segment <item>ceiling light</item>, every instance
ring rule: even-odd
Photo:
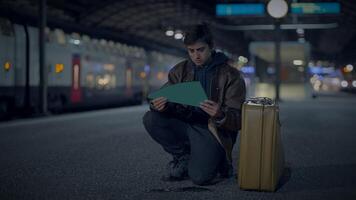
[[[174,38],[178,40],[182,39],[183,37],[183,33],[179,30],[177,30],[174,35]]]
[[[347,72],[349,72],[353,71],[353,65],[349,64],[347,66],[346,64],[346,68]]]
[[[170,30],[168,30],[165,32],[166,36],[173,36],[174,35],[174,31],[169,29]]]
[[[342,82],[341,80],[341,85],[344,89],[345,88],[348,86],[348,82],[344,80]]]
[[[297,33],[301,35],[304,34],[304,29],[300,28],[299,27],[296,31]]]
[[[303,65],[303,61],[301,60],[293,60],[293,64],[296,65]]]

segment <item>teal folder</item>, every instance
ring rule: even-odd
[[[194,81],[192,82],[185,82],[167,86],[156,91],[150,94],[149,94],[148,98],[150,99],[154,99],[159,97],[163,97],[167,98],[168,101],[171,102],[188,105],[195,106],[199,107],[199,103],[204,102],[202,101],[207,100],[207,96],[199,81]]]

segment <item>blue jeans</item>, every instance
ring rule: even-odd
[[[147,131],[154,140],[162,146],[164,150],[173,156],[180,156],[190,154],[190,158],[188,166],[188,174],[194,184],[202,185],[209,184],[209,182],[215,178],[218,172],[219,168],[227,162],[225,151],[223,147],[218,142],[209,130],[207,124],[200,124],[188,123],[167,114],[154,111],[147,111],[143,118],[143,123]]]

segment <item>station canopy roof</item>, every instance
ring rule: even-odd
[[[98,1],[76,0],[47,0],[47,23],[49,27],[62,29],[67,32],[75,32],[87,34],[93,37],[99,37],[116,40],[130,44],[171,52],[184,53],[182,42],[166,35],[167,30],[180,31],[191,25],[205,21],[210,23],[214,34],[216,46],[233,54],[248,56],[250,41],[274,41],[274,30],[262,30],[240,29],[244,26],[259,25],[273,25],[274,19],[266,13],[264,15],[216,16],[216,4],[223,3],[262,3],[267,4],[265,0],[256,1],[220,0],[123,0],[102,0]],[[305,41],[310,43],[312,56],[320,59],[327,58],[340,61],[356,58],[356,2],[348,0],[335,1],[341,4],[341,14],[305,15],[295,15],[289,14],[281,20],[281,24],[329,24],[338,26],[330,29],[305,29],[303,35]],[[36,26],[38,24],[39,0],[0,0],[0,16],[7,18],[18,23],[25,23]],[[282,41],[298,41],[299,36],[295,29],[283,30]],[[307,0],[297,2],[316,2]]]

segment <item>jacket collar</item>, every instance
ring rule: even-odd
[[[218,67],[215,74],[213,76],[211,80],[212,81],[210,85],[211,89],[210,87],[211,100],[218,102],[219,98],[219,96],[218,98],[220,88],[218,87],[219,83],[220,67]],[[194,79],[194,70],[195,66],[189,58],[186,63],[186,67],[185,68],[183,77],[182,82],[187,81],[193,81]]]

